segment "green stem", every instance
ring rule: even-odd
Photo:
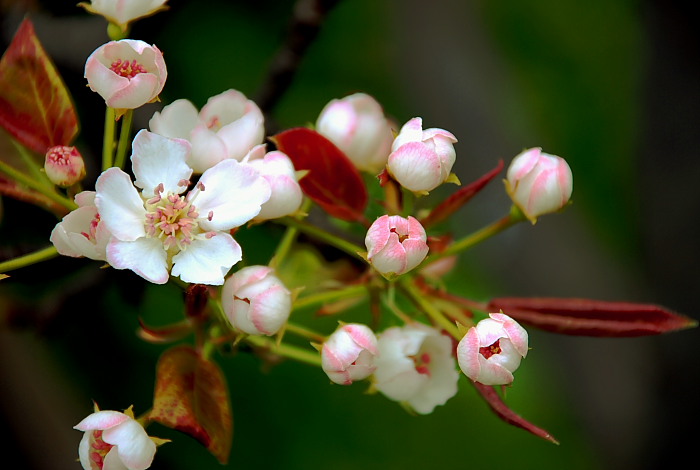
[[[418,306],[439,326],[445,330],[457,340],[461,340],[461,336],[456,326],[441,313],[433,304],[429,302],[415,286],[410,278],[403,278],[398,281],[405,294]]]
[[[248,336],[243,340],[255,346],[266,348],[275,354],[309,364],[314,366],[321,367],[321,359],[320,354],[294,346],[286,344],[281,344],[277,345],[274,340],[259,336]]]
[[[123,168],[126,158],[126,154],[129,146],[133,115],[133,109],[128,109],[122,118],[116,156],[114,163],[114,167]]]
[[[102,169],[103,171],[113,166],[113,161],[114,143],[116,122],[115,117],[115,111],[113,108],[107,107],[105,115],[104,133],[103,142]]]
[[[345,288],[323,292],[302,297],[296,300],[293,305],[293,310],[297,310],[313,306],[321,305],[346,298],[355,297],[367,294],[367,287],[363,284],[357,284]]]
[[[292,226],[288,226],[269,264],[269,267],[276,268],[282,264],[282,262],[288,254],[297,237],[299,231],[297,227]],[[306,199],[299,210],[302,213],[307,213],[313,202],[309,199]]]
[[[335,247],[361,260],[366,261],[364,257],[360,253],[366,251],[360,246],[336,236],[320,228],[305,222],[288,217],[276,220],[285,225],[293,227],[300,231],[326,242]]]
[[[42,186],[49,187],[53,188],[54,185],[48,179],[46,173],[41,171],[41,168],[35,160],[29,153],[26,148],[17,142],[13,139],[10,140],[18,152],[23,161],[32,173],[37,183],[41,183]]]
[[[288,321],[285,327],[285,331],[296,335],[302,337],[321,343],[326,340],[326,336],[300,325],[289,322]]]
[[[13,270],[48,260],[58,255],[57,249],[53,246],[50,246],[41,250],[22,256],[2,262],[0,262],[0,273],[4,273]]]
[[[402,216],[405,218],[413,214],[414,206],[416,197],[414,193],[406,188],[402,187]]]
[[[45,185],[40,183],[29,177],[23,173],[0,161],[0,171],[8,175],[16,181],[41,193],[53,201],[71,210],[77,209],[77,205],[72,201],[55,192],[53,187],[50,188]]]

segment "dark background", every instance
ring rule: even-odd
[[[398,123],[422,115],[426,127],[444,127],[458,137],[456,173],[466,183],[526,148],[537,146],[568,159],[575,177],[573,203],[564,213],[541,218],[535,227],[523,224],[461,256],[460,268],[446,280],[452,291],[482,299],[500,296],[571,296],[658,303],[697,319],[700,315],[695,299],[700,291],[698,225],[700,161],[697,157],[700,100],[697,20],[682,2],[581,0],[532,2],[471,0],[405,1],[345,0],[332,11],[301,64],[291,87],[271,113],[279,129],[312,123],[327,101],[361,90],[375,96]],[[364,386],[333,387],[319,370],[289,361],[264,372],[258,359],[245,354],[220,359],[231,388],[235,427],[230,467],[281,468],[398,468],[514,466],[524,469],[658,469],[694,460],[697,439],[699,360],[696,329],[648,339],[568,338],[530,330],[532,350],[508,393],[508,403],[525,417],[549,430],[562,442],[558,448],[498,421],[462,377],[459,394],[428,417],[413,417],[380,395],[364,395]],[[10,439],[3,439],[4,459],[21,458],[21,468],[74,468],[81,433],[70,428],[92,411],[91,399],[108,409],[123,409],[134,403],[137,414],[150,406],[155,362],[163,347],[142,343],[133,336],[139,315],[154,321],[181,316],[180,292],[171,286],[147,286],[131,273],[100,269],[90,260],[58,259],[16,272],[0,284],[0,414]],[[161,101],[189,98],[200,108],[208,97],[233,87],[255,98],[285,34],[293,1],[170,1],[170,10],[135,24],[131,37],[154,43],[164,52],[169,74]],[[27,11],[41,40],[71,89],[81,118],[80,148],[92,161],[87,185],[96,178],[102,135],[104,102],[85,86],[82,68],[88,55],[107,40],[104,22],[69,3],[2,1],[3,49]],[[0,231],[1,260],[43,247],[56,220],[40,211],[4,198]],[[153,468],[221,468],[214,458],[189,437],[155,425],[148,432],[174,441],[159,450]],[[501,217],[510,205],[498,180],[455,216],[451,227],[459,236]],[[158,105],[147,105],[136,114],[135,128],[143,128]],[[265,243],[242,239],[243,248],[265,260]]]

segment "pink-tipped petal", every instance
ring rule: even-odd
[[[150,198],[156,195],[154,191],[162,182],[165,192],[179,194],[185,191],[186,187],[178,184],[184,180],[189,180],[192,174],[192,169],[187,165],[186,161],[191,149],[190,143],[181,139],[173,139],[156,134],[143,129],[135,137],[133,143],[133,153],[132,157],[133,171],[136,178],[134,185],[143,189],[142,194],[145,198]]]
[[[223,285],[224,277],[233,265],[242,259],[242,251],[240,245],[227,233],[218,233],[214,237],[194,240],[185,250],[173,257],[172,275],[179,277],[185,282],[212,285]]]
[[[162,243],[159,239],[142,237],[134,241],[121,241],[117,239],[112,239],[107,246],[107,260],[112,267],[119,269],[129,269],[150,282],[158,284],[165,284],[169,278],[167,255]]]
[[[113,235],[120,240],[127,241],[132,241],[146,235],[144,225],[146,212],[141,198],[138,192],[131,182],[130,176],[118,168],[110,168],[103,172],[95,183],[96,191],[95,203],[102,221]]]

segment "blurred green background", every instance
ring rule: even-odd
[[[361,90],[374,96],[398,124],[420,115],[426,127],[444,127],[458,137],[456,172],[464,184],[533,145],[568,159],[574,174],[574,204],[561,214],[543,218],[534,226],[520,226],[461,256],[460,266],[446,281],[452,291],[482,299],[499,296],[572,296],[659,303],[698,319],[695,297],[700,290],[698,270],[698,110],[700,106],[698,32],[688,11],[676,3],[625,0],[519,1],[455,0],[419,1],[345,0],[332,10],[300,66],[291,87],[273,110],[270,123],[280,129],[313,123],[326,102]],[[330,386],[322,371],[288,361],[267,370],[257,358],[244,353],[220,358],[229,382],[235,423],[230,468],[299,469],[483,467],[534,469],[665,469],[693,455],[697,433],[699,372],[698,333],[693,330],[656,338],[618,340],[560,337],[531,330],[531,350],[506,398],[511,407],[561,440],[556,447],[497,420],[463,377],[458,395],[429,416],[413,417],[380,395],[366,395],[364,383],[350,387]],[[143,343],[134,337],[138,315],[156,324],[181,318],[180,292],[171,286],[147,286],[133,273],[98,269],[98,262],[58,259],[14,273],[0,284],[0,412],[13,438],[4,442],[4,455],[18,455],[27,469],[74,468],[80,434],[70,428],[91,411],[91,399],[108,409],[123,409],[134,403],[136,414],[150,407],[155,363],[163,347]],[[185,97],[201,107],[208,97],[234,87],[254,99],[285,34],[294,5],[293,1],[171,1],[169,10],[135,24],[131,37],[154,43],[164,52],[169,74],[161,104]],[[82,120],[81,151],[94,157],[88,178],[95,181],[102,138],[103,101],[84,86],[82,67],[88,54],[107,40],[103,22],[68,3],[11,1],[1,3],[4,48],[25,13],[34,21],[37,33],[71,88]],[[44,246],[55,221],[41,212],[6,199],[0,227],[0,260]],[[188,437],[153,424],[148,432],[174,441],[160,449],[152,469],[222,468],[204,448]],[[496,181],[453,219],[450,229],[459,236],[500,217],[509,206],[501,184]],[[240,238],[249,261],[265,262],[277,230]],[[136,128],[144,127],[158,105],[148,105],[136,115]],[[442,188],[433,197],[448,194],[454,188]]]

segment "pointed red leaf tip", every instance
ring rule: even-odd
[[[150,414],[150,419],[194,437],[202,444],[224,465],[228,460],[232,441],[233,428],[228,389],[224,376],[217,364],[202,358],[195,350],[187,346],[178,346],[164,352],[158,362],[153,408]]]
[[[524,324],[559,334],[605,337],[632,337],[658,334],[695,327],[699,324],[696,320],[656,305],[622,302],[613,302],[574,298],[500,298],[489,301],[488,311],[501,311]]]
[[[485,400],[493,411],[504,421],[510,424],[523,429],[538,437],[542,438],[558,445],[559,443],[549,432],[529,422],[513,411],[506,405],[493,387],[476,382],[472,383]]]
[[[498,163],[496,167],[475,181],[466,186],[462,187],[443,201],[437,206],[425,217],[420,221],[425,229],[445,220],[470,200],[501,172],[504,166],[502,158]]]
[[[368,200],[368,194],[361,175],[346,155],[329,140],[317,132],[307,128],[294,128],[282,132],[271,138],[279,150],[290,157],[296,170],[309,170],[308,174],[300,179],[299,183],[305,194],[332,216],[348,221],[365,221],[364,213]]]
[[[29,19],[25,19],[21,24],[8,48],[0,61],[0,125],[22,144],[41,155],[43,165],[43,156],[48,148],[57,145],[69,145],[77,134],[78,124],[77,115],[70,95],[63,81],[36,36],[33,25]]]

